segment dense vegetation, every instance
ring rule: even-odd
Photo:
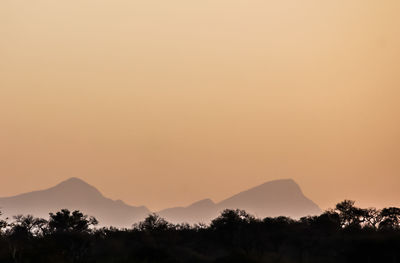
[[[346,200],[336,205],[335,209],[327,211],[318,216],[306,217],[296,220],[284,217],[257,219],[241,210],[226,210],[209,225],[198,225],[190,226],[186,224],[174,225],[154,214],[148,216],[144,221],[134,225],[131,229],[93,228],[98,223],[95,218],[84,215],[78,211],[71,212],[66,209],[51,215],[48,221],[30,216],[16,216],[11,223],[6,220],[0,221],[1,234],[0,239],[0,262],[5,263],[12,262],[19,263],[38,262],[42,263],[69,262],[192,262],[283,262],[287,263],[338,262],[386,262],[391,263],[400,262],[400,209],[392,207],[380,210],[374,209],[362,209],[355,206],[353,201]]]

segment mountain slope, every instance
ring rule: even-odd
[[[165,209],[156,213],[160,215],[160,216],[166,219],[170,222],[175,223],[180,223],[184,222],[193,224],[202,222],[203,223],[209,222],[212,219],[217,217],[219,213],[219,210],[217,206],[211,199],[205,199],[194,203],[186,207],[177,207]]]
[[[77,178],[71,178],[49,189],[27,193],[11,197],[0,198],[0,210],[8,217],[19,214],[31,214],[38,217],[48,218],[48,213],[58,211],[64,208],[72,210],[80,210],[86,214],[95,216],[102,226],[129,227],[134,223],[144,219],[150,212],[145,206],[138,207],[130,206],[119,200],[115,201],[105,197],[94,187]],[[268,182],[237,194],[216,204],[211,199],[204,199],[186,207],[176,207],[159,211],[158,214],[173,223],[208,223],[215,218],[225,209],[243,209],[257,217],[278,216],[288,216],[296,218],[308,215],[320,214],[321,210],[316,204],[304,196],[299,186],[291,179]]]
[[[65,208],[72,210],[79,210],[87,214],[95,216],[102,225],[111,225],[119,227],[128,227],[134,223],[144,218],[150,211],[144,206],[138,207],[130,206],[119,200],[114,201],[103,196],[96,188],[77,178],[71,178],[53,187],[46,190],[36,191],[11,197],[0,198],[0,207],[5,216],[12,216],[18,214],[32,214],[39,217],[47,218],[49,212],[55,212]]]
[[[318,214],[321,210],[316,204],[306,197],[305,197],[297,183],[291,179],[286,179],[284,180],[279,180],[268,182],[235,195],[218,203],[218,207],[221,209],[230,208],[234,209],[237,208],[243,209],[250,213],[259,217],[276,216],[280,216],[282,215],[297,218],[302,216]]]
[[[225,209],[241,209],[245,210],[249,213],[261,218],[265,217],[286,216],[297,218],[304,216],[318,214],[322,211],[316,204],[306,197],[305,197],[297,183],[290,179],[285,179],[268,182],[237,194],[218,203],[214,203],[208,199],[198,202],[186,207],[180,207],[162,210],[157,213],[171,222],[177,223],[181,222],[196,223],[201,222],[208,223],[217,216]],[[200,203],[204,205],[199,206]]]

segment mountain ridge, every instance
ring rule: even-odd
[[[129,227],[134,223],[144,219],[151,211],[145,206],[132,206],[120,200],[113,200],[104,196],[97,188],[77,177],[72,177],[50,188],[20,194],[8,197],[0,198],[0,208],[6,216],[21,214],[32,214],[39,217],[47,217],[49,212],[55,212],[61,209],[80,210],[85,213],[96,217],[103,226]],[[261,217],[282,215],[296,217],[321,213],[321,209],[311,200],[305,197],[299,185],[292,179],[280,179],[267,182],[240,192],[217,203],[208,198],[197,201],[187,206],[173,207],[156,212],[167,220],[173,223],[208,223],[224,209],[243,209],[256,216]]]
[[[19,214],[32,214],[39,217],[47,217],[49,212],[55,212],[61,209],[66,208],[72,210],[79,210],[90,215],[94,215],[103,225],[113,225],[119,227],[123,227],[130,226],[135,221],[144,219],[151,211],[144,206],[134,206],[128,205],[120,200],[113,200],[104,196],[97,188],[76,177],[72,177],[52,187],[46,189],[29,192],[13,196],[0,198],[0,206],[3,213],[7,216],[11,216]]]
[[[279,179],[277,180],[269,181],[257,186],[248,189],[238,193],[219,202],[215,203],[210,199],[204,199],[193,203],[185,207],[177,207],[164,209],[158,212],[159,215],[174,223],[179,223],[183,217],[187,223],[196,223],[190,215],[199,202],[204,202],[204,200],[210,200],[214,206],[212,206],[210,202],[208,207],[202,207],[201,213],[197,213],[196,219],[206,224],[216,217],[225,209],[242,209],[249,213],[259,217],[287,216],[295,218],[299,218],[303,216],[321,214],[321,209],[311,200],[304,195],[299,185],[292,179]],[[283,196],[280,192],[284,192]]]

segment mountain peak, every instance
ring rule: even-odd
[[[301,189],[299,185],[292,179],[288,178],[289,179],[280,179],[266,182],[262,184],[255,188],[277,188],[280,190],[292,191],[301,192]]]
[[[83,180],[77,177],[72,177],[70,178],[69,178],[65,180],[58,184],[59,185],[85,185],[89,186],[87,185],[90,185]]]
[[[80,189],[97,189],[83,180],[79,178],[75,177],[72,177],[68,179],[64,181],[63,181],[55,186],[55,188]]]
[[[277,180],[266,182],[258,186],[248,189],[220,202],[218,205],[222,208],[238,208],[243,209],[258,216],[264,217],[267,216],[278,216],[283,215],[293,217],[295,218],[307,215],[311,215],[320,213],[320,209],[316,204],[306,197],[304,195],[299,185],[292,179],[280,179]]]
[[[287,196],[296,196],[303,195],[302,191],[300,187],[294,180],[289,178],[290,179],[279,179],[271,181],[268,181],[260,185],[251,188],[237,194],[233,197],[237,196],[241,196],[244,194],[257,195],[257,198],[261,198],[267,196],[271,197],[284,195]]]
[[[264,184],[293,184],[297,185],[297,184],[294,179],[289,178],[286,178],[282,179],[278,179],[270,181],[265,182]]]
[[[11,197],[0,198],[0,205],[6,216],[11,216],[19,214],[31,214],[35,216],[45,218],[49,212],[55,212],[65,208],[71,210],[78,210],[86,214],[94,216],[98,219],[103,226],[119,226],[126,227],[139,220],[144,219],[149,212],[146,207],[136,207],[128,205],[121,201],[114,201],[102,195],[100,191],[80,178],[72,177],[50,188],[26,193]]]
[[[79,210],[87,214],[95,216],[105,225],[121,226],[125,227],[144,218],[150,211],[145,207],[132,207],[120,200],[114,201],[103,196],[96,188],[79,178],[72,177],[48,189],[26,193],[11,197],[0,198],[0,206],[7,216],[18,214],[31,214],[41,217],[47,216],[49,212],[54,212],[64,208],[72,210]],[[282,179],[267,182],[246,190],[215,204],[211,199],[204,199],[196,202],[186,207],[179,207],[164,209],[158,213],[172,223],[190,222],[188,223],[209,222],[225,209],[243,209],[257,217],[276,216],[289,216],[297,218],[307,215],[313,215],[321,212],[320,208],[313,202],[304,196],[300,187],[293,179]]]
[[[72,177],[64,181],[49,189],[50,191],[54,191],[58,193],[59,194],[67,194],[76,196],[93,197],[102,197],[102,195],[98,189],[81,179],[76,177]]]

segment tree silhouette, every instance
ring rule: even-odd
[[[2,233],[4,228],[7,226],[7,221],[2,219],[0,219],[0,237]],[[2,216],[2,212],[0,210],[0,216]]]
[[[30,216],[16,216],[11,223],[6,225],[0,239],[0,263],[109,263],[113,262],[166,263],[178,262],[185,263],[249,262],[258,263],[311,263],[322,262],[331,263],[400,262],[400,208],[391,207],[380,210],[373,208],[364,209],[356,207],[353,201],[345,200],[336,205],[335,210],[328,210],[320,215],[304,217],[298,220],[282,216],[278,217],[256,218],[243,210],[225,210],[209,224],[190,225],[186,224],[173,225],[156,214],[151,214],[132,229],[96,228],[97,220],[78,211],[71,212],[65,209],[51,215],[48,221]]]
[[[368,226],[374,229],[378,228],[382,220],[381,210],[374,208],[367,208],[369,209],[364,209],[365,212],[364,213],[365,222],[367,225]]]
[[[382,220],[379,226],[380,229],[399,229],[400,227],[400,208],[392,207],[388,207],[390,208],[385,208],[381,211],[380,215],[382,218]]]
[[[86,233],[90,231],[90,227],[97,225],[98,221],[94,217],[90,217],[84,214],[77,210],[73,211],[72,213],[67,209],[62,209],[61,211],[56,213],[57,214],[50,213],[49,228],[50,232],[55,233],[59,233],[74,232],[81,233],[85,232]]]
[[[217,229],[226,228],[231,229],[243,224],[247,224],[255,220],[255,218],[251,215],[246,212],[246,211],[238,209],[234,210],[230,209],[225,209],[221,214],[220,216],[215,219],[211,222],[211,229]]]
[[[47,231],[47,223],[48,223],[45,219],[39,218],[37,218],[31,215],[24,216],[22,215],[13,216],[14,220],[10,225],[12,227],[11,231],[13,232],[17,232],[24,233],[28,236],[39,236],[45,234]]]
[[[172,227],[173,225],[166,221],[165,219],[154,213],[147,216],[144,221],[143,221],[138,224],[134,224],[133,227],[142,231],[164,231]]]
[[[95,218],[84,214],[77,210],[73,211],[72,213],[67,209],[63,209],[55,214],[50,213],[50,218],[48,224],[49,232],[54,241],[57,245],[59,254],[65,254],[68,259],[73,263],[84,262],[85,255],[87,255],[89,247],[91,243],[91,237],[92,227],[96,226],[98,222]]]
[[[342,227],[347,228],[361,228],[361,224],[366,221],[365,220],[366,216],[367,218],[367,211],[363,209],[354,206],[355,202],[356,201],[348,200],[344,200],[336,205],[336,212],[337,210],[341,221],[341,223]]]

